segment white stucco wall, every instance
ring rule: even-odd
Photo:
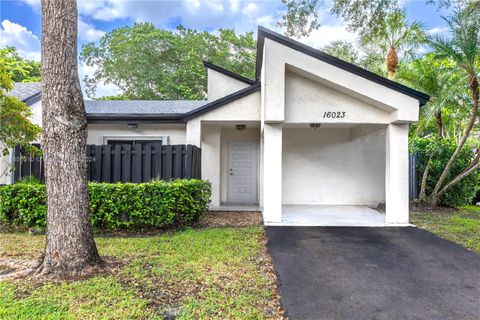
[[[285,123],[310,123],[314,122],[321,123],[388,123],[392,122],[392,114],[386,111],[368,104],[351,96],[320,83],[291,72],[287,71],[285,87],[286,92],[285,99]],[[335,112],[335,116],[339,113],[342,118],[324,117],[325,112]]]
[[[38,101],[30,106],[30,107],[32,111],[32,117],[30,118],[32,122],[33,123],[41,126],[42,124],[42,101],[40,100]]]
[[[235,92],[249,86],[249,85],[243,82],[228,76],[212,69],[208,68],[207,77],[208,75],[208,85],[207,98],[208,102],[216,100],[222,97]]]
[[[367,205],[375,208],[380,202],[385,202],[385,129],[378,126],[361,125],[353,128],[321,128],[316,130],[309,128],[284,128],[283,137],[283,163],[282,172],[283,182],[282,187],[283,204],[336,205]]]
[[[168,136],[169,142],[171,144],[182,144],[186,143],[186,126],[182,124],[145,124],[139,123],[137,129],[133,130],[129,129],[126,124],[88,124],[88,135],[87,144],[104,144],[104,138],[114,136],[119,138],[124,136],[126,139],[134,137],[149,137]]]
[[[221,126],[209,125],[202,127],[202,140],[201,149],[202,147],[201,155],[202,179],[210,182],[212,187],[211,206],[220,206],[220,178],[221,162],[220,158],[221,144]]]
[[[221,106],[206,113],[192,119],[188,122],[195,121],[209,122],[216,121],[232,121],[240,123],[243,121],[260,121],[260,107],[261,99],[260,92],[257,91],[223,106]]]

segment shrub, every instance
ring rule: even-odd
[[[140,184],[128,183],[89,183],[90,209],[92,225],[99,229],[135,229],[153,227],[162,227],[174,225],[187,225],[197,221],[207,209],[210,201],[211,189],[209,182],[200,180],[175,180],[170,182],[164,181],[154,181]],[[31,183],[18,183],[0,187],[0,220],[16,224],[22,224],[29,227],[45,227],[46,201],[44,184]]]
[[[426,138],[415,138],[410,141],[410,151],[418,155],[417,167],[419,174],[419,179],[421,180],[430,155],[435,153],[430,163],[430,167],[427,182],[427,186],[426,191],[427,195],[431,193],[442,172],[453,153],[457,145],[454,140],[450,140]],[[474,198],[478,189],[480,188],[480,173],[476,171],[459,182],[447,190],[440,198],[440,204],[444,206],[453,207],[457,207],[470,204]],[[447,183],[461,172],[472,160],[475,156],[474,147],[470,145],[465,145],[459,156],[456,160],[445,182]]]

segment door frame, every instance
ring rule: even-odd
[[[258,192],[259,188],[259,175],[258,177],[259,169],[258,157],[259,153],[259,142],[255,140],[230,140],[227,145],[228,150],[227,155],[227,168],[226,172],[227,176],[227,204],[259,204],[259,196]],[[231,163],[231,147],[233,143],[248,143],[254,145],[253,152],[254,166],[253,171],[254,169],[255,189],[255,200],[252,202],[244,202],[232,201],[232,194],[231,192],[232,188],[230,187],[231,183],[231,177],[230,173]]]

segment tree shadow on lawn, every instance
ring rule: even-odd
[[[244,319],[259,318],[282,319],[283,315],[277,283],[276,274],[267,251],[263,228],[258,226],[226,228],[222,221],[231,223],[232,215],[226,215],[222,218],[215,214],[215,223],[202,221],[192,228],[186,229],[165,229],[152,231],[147,234],[118,234],[96,235],[96,240],[101,254],[121,263],[119,267],[109,272],[79,281],[53,281],[46,279],[34,282],[29,278],[6,282],[11,286],[14,293],[9,303],[22,305],[31,301],[44,302],[52,297],[52,304],[65,300],[67,305],[61,304],[69,315],[103,318],[114,318],[112,308],[122,312],[119,317],[164,319],[185,318],[227,318]],[[43,249],[43,235],[29,235],[19,232],[10,235],[14,240],[4,250],[0,250],[0,257],[19,257],[29,260]],[[87,305],[98,305],[98,311],[94,311],[90,314],[84,313]],[[106,296],[102,300],[96,295],[84,293],[96,290]],[[31,245],[35,248],[24,253],[17,252]],[[117,298],[113,294],[120,289],[124,294]],[[135,312],[141,306],[142,311],[136,317]],[[8,303],[9,299],[3,300],[0,292],[0,301]],[[103,308],[104,304],[110,304],[109,309]],[[38,297],[40,292],[44,293],[40,301]],[[131,310],[125,305],[132,305]],[[68,295],[67,299],[61,296]]]

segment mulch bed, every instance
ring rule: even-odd
[[[258,225],[262,225],[263,221],[262,216],[260,212],[246,211],[210,211],[197,223],[197,227],[242,227]]]

